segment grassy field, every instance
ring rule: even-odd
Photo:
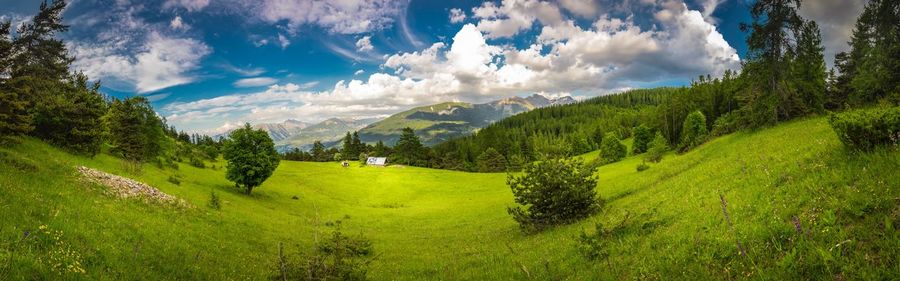
[[[329,222],[341,220],[345,232],[365,235],[373,241],[375,258],[369,269],[369,277],[378,280],[451,280],[742,279],[900,279],[900,172],[900,150],[881,150],[865,154],[846,153],[823,117],[788,123],[759,132],[743,132],[721,137],[683,155],[668,154],[661,163],[639,173],[635,169],[642,156],[635,156],[600,168],[598,190],[605,203],[602,212],[584,221],[535,234],[523,234],[505,210],[514,203],[504,174],[479,174],[407,167],[341,167],[336,163],[282,162],[275,174],[250,196],[244,195],[224,179],[223,163],[208,163],[220,168],[198,169],[182,163],[179,170],[162,170],[147,164],[139,174],[128,173],[119,160],[103,153],[92,159],[73,156],[30,138],[0,151],[0,279],[92,279],[193,280],[216,279],[257,280],[271,277],[275,271],[280,242],[289,253],[308,249],[318,237],[330,231]],[[195,208],[183,209],[107,197],[101,187],[78,179],[77,164],[140,180],[191,203]],[[579,253],[576,238],[582,231],[593,232],[595,224],[626,226],[610,240],[608,260],[588,260]],[[224,200],[220,211],[205,207],[213,191]],[[720,195],[726,200],[732,228],[726,220]],[[166,181],[172,174],[182,178],[179,186]]]

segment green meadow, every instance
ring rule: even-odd
[[[139,173],[131,172],[118,158],[102,153],[93,158],[77,157],[34,139],[24,138],[0,151],[0,280],[102,279],[259,280],[276,276],[280,244],[286,253],[306,252],[340,220],[344,232],[370,238],[374,251],[367,277],[377,280],[442,280],[775,279],[900,280],[900,221],[900,151],[883,149],[868,153],[850,153],[844,149],[823,117],[788,122],[772,128],[722,136],[682,155],[666,154],[663,161],[637,173],[642,154],[598,168],[598,191],[604,202],[602,211],[583,221],[532,234],[523,233],[505,210],[514,202],[504,174],[483,174],[398,166],[342,168],[340,164],[282,161],[274,175],[248,197],[224,178],[224,162],[208,163],[204,170],[183,163],[177,170],[145,165]],[[138,180],[189,202],[193,208],[181,208],[104,195],[104,187],[84,181],[74,167],[82,165]],[[577,238],[582,232],[593,233],[596,224],[620,227],[607,244],[608,259],[592,260],[582,255]],[[212,191],[221,197],[221,210],[207,208]],[[181,179],[180,186],[167,181],[171,175]],[[590,160],[597,152],[581,156]]]

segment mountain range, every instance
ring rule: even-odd
[[[516,114],[547,106],[570,104],[577,101],[571,97],[549,98],[536,94],[528,97],[512,97],[481,104],[458,102],[449,102],[419,107],[395,114],[386,118],[350,119],[333,118],[314,124],[296,120],[289,120],[279,123],[267,123],[257,124],[253,127],[267,132],[281,151],[296,148],[308,150],[317,139],[327,146],[338,145],[341,138],[348,132],[358,131],[361,141],[368,143],[383,142],[388,145],[393,145],[398,140],[403,128],[409,127],[414,129],[425,145],[433,145],[454,138],[471,134],[492,123]]]

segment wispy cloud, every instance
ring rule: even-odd
[[[278,82],[278,80],[273,78],[267,77],[256,77],[252,78],[248,78],[240,79],[234,82],[233,86],[241,88],[266,86],[274,84]]]

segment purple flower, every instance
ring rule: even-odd
[[[30,231],[26,230],[23,233],[23,239],[29,237],[30,233]]]

